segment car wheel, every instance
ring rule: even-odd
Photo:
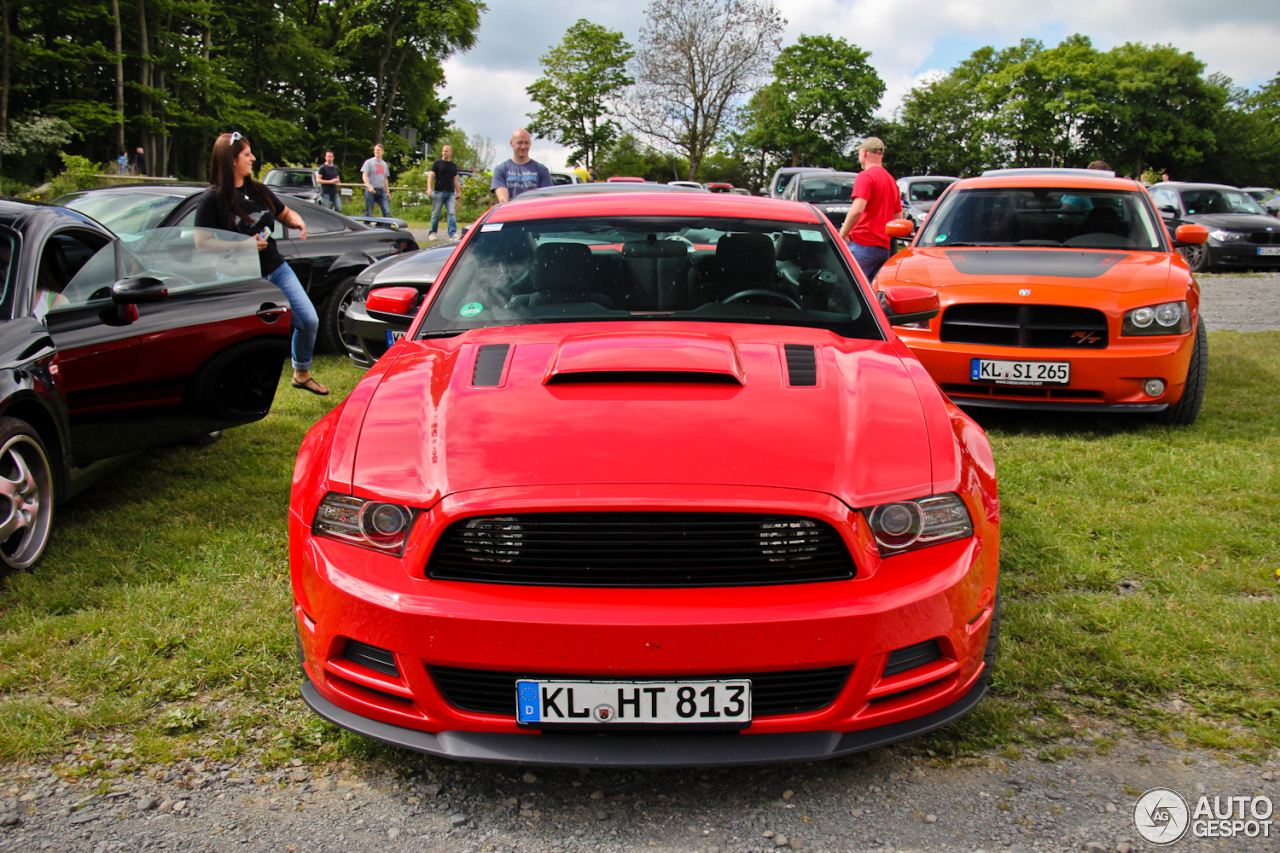
[[[321,351],[339,354],[348,354],[345,325],[346,314],[352,303],[356,287],[354,277],[348,277],[339,281],[330,291],[324,302],[320,315],[320,324],[317,342]]]
[[[1208,351],[1207,336],[1203,321],[1198,321],[1193,349],[1182,396],[1178,402],[1156,415],[1155,421],[1161,424],[1190,426],[1195,422],[1202,404],[1207,380]]]
[[[51,536],[55,504],[54,474],[48,455],[38,434],[25,422],[12,418],[0,418],[0,512],[4,517],[0,521],[0,558],[9,569],[25,569],[35,564],[43,556]]]
[[[1200,273],[1209,271],[1210,254],[1208,246],[1204,244],[1194,244],[1179,247],[1179,251],[1183,256],[1193,273]]]

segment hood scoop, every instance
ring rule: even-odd
[[[624,333],[607,332],[568,336],[561,340],[544,377],[544,384],[611,383],[745,384],[745,377],[740,358],[732,337],[712,333],[648,332]]]
[[[785,344],[784,349],[786,358],[788,374],[788,384],[793,387],[811,387],[817,385],[817,368],[815,347],[811,345],[793,344]]]

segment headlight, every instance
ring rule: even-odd
[[[329,492],[320,503],[313,521],[313,533],[379,551],[399,555],[402,551],[412,526],[416,513],[414,509],[391,503],[364,499]]]
[[[948,493],[913,500],[884,504],[863,510],[883,556],[891,555],[973,536],[973,525],[966,506],[956,493]]]
[[[1170,302],[1133,309],[1125,314],[1122,326],[1122,335],[1128,336],[1139,335],[1164,335],[1190,332],[1190,322],[1189,311],[1185,302]]]
[[[1210,236],[1217,241],[1227,243],[1245,241],[1247,237],[1246,233],[1217,229],[1210,232]]]

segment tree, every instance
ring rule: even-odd
[[[832,162],[843,155],[856,136],[864,136],[885,89],[884,83],[867,61],[871,54],[840,38],[828,35],[811,36],[801,35],[797,43],[783,50],[773,64],[774,81],[754,96],[743,116],[748,130],[743,135],[743,142],[750,147],[786,153],[792,166]]]
[[[545,74],[525,89],[530,98],[541,105],[541,109],[531,116],[530,130],[539,135],[549,137],[572,150],[571,158],[593,166],[600,151],[609,147],[618,136],[620,128],[612,118],[620,92],[635,82],[625,71],[625,65],[634,52],[621,34],[580,18],[566,33],[561,43],[539,59]]]
[[[688,179],[695,180],[703,158],[733,122],[735,105],[767,72],[779,48],[784,21],[769,0],[651,0],[645,12],[646,18],[634,64],[637,86],[630,103],[631,120],[640,132],[684,152],[689,161]]]

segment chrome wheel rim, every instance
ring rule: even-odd
[[[53,480],[48,460],[40,446],[32,437],[19,434],[8,439],[0,449],[0,513],[4,516],[0,521],[0,557],[9,568],[20,569],[28,567],[41,557],[50,536],[53,510]]]

